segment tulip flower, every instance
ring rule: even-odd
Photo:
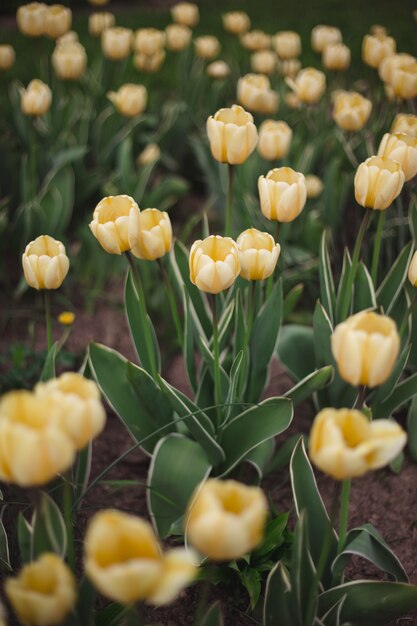
[[[411,63],[413,64],[405,63],[392,69],[390,77],[389,86],[392,90],[394,96],[401,99],[409,100],[415,98],[417,95],[417,62]]]
[[[304,175],[295,171],[287,166],[270,170],[266,176],[260,176],[258,180],[258,187],[260,199],[261,211],[266,218],[274,221],[283,222],[291,222],[300,214],[304,207],[307,196],[306,184]]]
[[[56,39],[70,30],[72,22],[72,14],[71,9],[60,4],[48,5],[45,20],[45,34],[52,39]]]
[[[372,107],[372,102],[357,92],[346,92],[342,91],[334,97],[333,118],[338,126],[344,130],[349,132],[361,130],[367,122],[371,113]]]
[[[287,83],[297,96],[300,101],[307,104],[315,104],[320,100],[324,93],[326,88],[326,79],[324,73],[314,68],[310,67],[302,69],[294,80],[287,78],[286,81]]]
[[[90,35],[94,37],[100,37],[105,29],[112,28],[115,24],[115,17],[112,13],[108,12],[97,12],[90,15],[88,19],[88,27]]]
[[[139,165],[144,166],[154,163],[160,158],[161,152],[159,147],[156,143],[151,143],[146,146],[142,152],[138,155],[137,162]]]
[[[57,46],[63,46],[69,44],[79,44],[79,39],[78,34],[74,31],[72,30],[65,33],[56,39],[55,44]]]
[[[237,90],[237,98],[239,103],[247,109],[264,114],[274,114],[278,110],[279,100],[278,93],[271,89],[269,79],[265,76],[261,74],[248,74],[238,79]]]
[[[169,252],[172,246],[172,229],[170,219],[167,212],[162,212],[154,208],[150,208],[140,212],[139,217],[139,227],[138,240],[136,245],[132,250],[133,254],[139,258],[153,261],[160,258]]]
[[[405,178],[400,163],[388,158],[379,156],[374,156],[369,158],[364,162],[360,164],[357,170],[354,181],[355,195],[356,201],[362,206],[377,210],[384,210],[389,207],[402,190]]]
[[[164,47],[166,35],[164,31],[161,31],[154,28],[144,28],[137,30],[134,36],[134,40],[133,47],[135,52],[147,55],[152,55],[160,51]]]
[[[269,234],[258,230],[254,228],[250,228],[241,233],[236,242],[238,246],[241,265],[241,270],[240,275],[247,280],[264,280],[273,274],[278,260],[281,248],[279,244],[275,242],[273,237]]]
[[[417,116],[412,114],[397,114],[392,124],[390,133],[402,133],[406,134],[410,136],[417,137]]]
[[[245,33],[241,37],[241,42],[243,47],[251,52],[253,52],[268,49],[271,47],[271,36],[267,34],[260,30],[254,30]]]
[[[6,71],[10,69],[15,63],[16,55],[14,49],[11,45],[3,44],[0,47],[0,71]]]
[[[108,99],[112,102],[118,112],[125,117],[134,117],[142,114],[146,108],[148,97],[146,86],[128,83],[121,86],[117,92],[111,91],[107,94]]]
[[[52,55],[52,64],[56,75],[59,79],[66,80],[77,80],[84,74],[87,63],[87,56],[84,47],[79,43],[71,43],[57,46]]]
[[[301,69],[301,62],[297,59],[288,59],[284,60],[278,61],[278,68],[280,75],[284,77],[295,78]],[[285,94],[285,98],[297,96],[293,93],[288,93],[290,94]]]
[[[344,71],[350,66],[351,58],[351,51],[345,44],[341,43],[330,44],[323,49],[322,58],[322,63],[325,68],[332,71]]]
[[[28,4],[20,6],[17,11],[16,18],[18,27],[21,33],[27,36],[34,37],[39,37],[45,33],[45,26],[47,7],[45,3],[33,2]]]
[[[273,39],[275,50],[279,58],[283,60],[296,58],[300,56],[301,52],[301,39],[299,33],[292,31],[281,31],[276,34]]]
[[[387,157],[395,161],[399,162],[404,173],[405,181],[412,179],[417,173],[417,139],[406,134],[400,133],[393,133],[395,134],[386,133],[382,139],[378,151],[378,156]]]
[[[119,61],[128,57],[131,51],[132,39],[132,31],[129,29],[121,27],[110,27],[103,30],[101,37],[101,44],[103,55],[108,59],[114,61]]]
[[[342,35],[339,29],[335,27],[324,25],[317,25],[312,29],[311,38],[311,43],[312,47],[315,52],[322,53],[328,45],[342,43]]]
[[[213,157],[220,162],[232,164],[239,164],[245,162],[256,146],[258,138],[256,127],[253,122],[253,118],[251,114],[246,111],[240,106],[233,104],[231,108],[220,109],[214,116],[210,116],[207,121],[207,132]]]
[[[322,180],[318,177],[314,175],[308,175],[305,177],[305,181],[307,193],[307,198],[312,199],[316,198],[323,192],[324,186]]]
[[[389,84],[392,80],[393,74],[396,68],[401,67],[413,66],[416,62],[416,58],[406,53],[402,53],[398,54],[394,54],[384,57],[378,67],[378,73],[380,77],[384,82]]]
[[[224,29],[228,32],[234,35],[242,35],[246,33],[249,29],[251,24],[249,16],[245,12],[241,11],[234,11],[223,14],[222,19]]]
[[[239,252],[236,243],[229,237],[223,237],[216,235],[212,235],[203,240],[195,241],[191,248],[189,260],[190,276],[190,280],[194,284],[201,290],[209,293],[216,294],[230,287],[239,275],[241,270],[241,265],[239,257]]]
[[[256,73],[270,75],[274,73],[276,69],[277,65],[277,58],[274,52],[270,50],[261,50],[252,54],[250,59],[252,71]]]
[[[377,69],[384,58],[393,54],[396,52],[396,43],[394,38],[383,35],[365,35],[362,46],[362,60],[368,65]]]
[[[47,85],[38,79],[30,81],[26,90],[22,89],[20,90],[21,98],[21,109],[24,114],[33,117],[38,117],[47,113],[50,107],[52,100],[52,92],[48,85]]]
[[[207,35],[198,37],[194,41],[194,47],[196,56],[202,59],[207,60],[211,60],[219,54],[221,47],[219,40],[215,36]]]
[[[292,138],[292,130],[285,121],[266,120],[261,125],[259,131],[258,151],[263,158],[270,161],[282,159],[288,154]]]
[[[120,254],[130,250],[137,245],[139,236],[139,220],[140,210],[136,202],[130,196],[124,195],[108,196],[102,199],[95,208],[92,221],[89,226],[93,234],[102,246],[108,253],[121,255]]]
[[[408,270],[408,279],[413,287],[417,287],[417,251],[415,251],[411,260]]]
[[[28,244],[22,257],[22,262],[25,278],[28,285],[33,288],[38,290],[45,289],[58,289],[64,280],[69,270],[69,262],[64,245],[60,242],[47,235],[43,235]]]
[[[165,51],[162,49],[151,55],[147,55],[142,53],[137,53],[134,55],[133,64],[136,69],[140,71],[150,73],[154,73],[158,71],[162,65],[165,59]]]
[[[199,20],[199,9],[197,5],[193,3],[187,2],[181,2],[171,7],[171,15],[174,22],[188,27],[192,28],[198,24]]]
[[[165,30],[166,34],[166,45],[169,50],[176,52],[186,49],[189,45],[191,40],[192,35],[192,31],[187,26],[178,24],[172,24],[167,26]]]
[[[211,63],[207,66],[206,71],[207,75],[211,78],[216,79],[224,79],[230,76],[231,71],[229,66],[226,62],[222,60],[218,60]]]

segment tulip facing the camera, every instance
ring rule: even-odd
[[[258,140],[257,130],[251,114],[246,111],[240,106],[233,104],[231,108],[223,108],[216,112],[214,116],[210,116],[207,121],[207,132],[213,157],[219,162],[232,164],[240,164],[246,161],[255,148]]]
[[[134,117],[142,114],[146,108],[148,96],[146,86],[129,83],[128,84],[122,85],[117,92],[110,91],[107,95],[108,99],[112,102],[118,112],[125,117]]]
[[[33,288],[38,290],[45,289],[58,289],[64,281],[69,269],[69,262],[64,245],[59,241],[47,235],[43,235],[38,237],[27,245],[22,256],[22,262],[25,278],[28,285]]]
[[[234,11],[223,14],[222,19],[224,29],[228,32],[234,35],[242,35],[249,30],[251,24],[249,16],[245,12],[241,11]]]
[[[266,232],[262,232],[254,228],[250,228],[241,233],[236,242],[239,250],[241,269],[240,276],[247,280],[264,280],[273,274],[278,260],[281,248],[279,244],[275,242],[272,236]]]
[[[305,177],[306,188],[307,192],[307,199],[314,199],[318,197],[322,193],[324,186],[322,180],[318,177],[314,175],[310,174]]]
[[[355,175],[354,181],[355,195],[356,200],[361,206],[377,210],[383,210],[387,209],[401,192],[405,179],[400,163],[388,158],[379,156],[374,156],[369,158],[364,162],[360,164]]]
[[[21,106],[22,112],[26,115],[33,117],[41,116],[47,113],[51,105],[52,99],[52,92],[48,85],[47,85],[38,79],[33,79],[28,85],[26,89],[20,89],[21,99]]]
[[[211,60],[219,54],[221,47],[219,40],[215,36],[207,35],[198,37],[194,41],[194,47],[196,56],[202,59],[207,60]]]
[[[131,252],[138,258],[152,261],[162,257],[170,251],[172,246],[172,228],[169,216],[167,212],[162,212],[154,208],[150,208],[140,212],[139,217],[139,227],[138,242]]]
[[[21,33],[27,36],[34,37],[38,37],[45,34],[45,25],[47,9],[47,5],[45,3],[33,2],[28,4],[20,6],[17,11],[16,18],[18,27]]]
[[[415,251],[411,260],[408,270],[408,279],[411,284],[413,287],[417,287],[417,251]]]
[[[256,73],[270,75],[274,73],[277,67],[277,59],[276,55],[273,51],[269,50],[261,50],[252,54],[250,59],[252,71]]]
[[[72,573],[65,563],[55,553],[43,553],[38,559],[25,565],[17,576],[6,580],[4,587],[5,593],[8,599],[21,623],[31,626],[52,626],[62,622],[69,612],[74,608],[76,601],[76,582]]]
[[[341,43],[329,44],[324,50],[322,54],[322,63],[325,68],[332,71],[344,71],[350,66],[351,58],[351,51],[345,44]]]
[[[140,210],[136,202],[130,196],[124,195],[109,196],[102,199],[95,208],[92,221],[89,226],[93,234],[107,253],[120,255],[124,252],[129,251],[137,245],[139,234],[139,220]]]
[[[332,353],[336,361],[339,373],[342,378],[353,386],[364,385],[372,388],[382,384],[388,379],[392,371],[398,355],[400,346],[400,340],[395,322],[389,317],[372,312],[363,311],[350,317],[345,321],[337,325],[333,333],[331,340]]]
[[[270,81],[264,74],[248,74],[238,79],[237,90],[237,98],[239,103],[247,109],[264,114],[274,114],[278,110],[279,102],[279,97],[277,92],[273,91],[270,87]]]
[[[4,44],[0,46],[0,71],[6,71],[10,69],[15,63],[16,55],[14,49],[11,45]]]
[[[108,59],[114,61],[119,61],[128,57],[131,51],[132,41],[132,30],[122,27],[110,27],[103,30],[101,37],[101,44],[103,55]]]
[[[278,60],[278,68],[280,75],[284,77],[295,78],[301,69],[301,62],[297,59],[289,59],[285,60]],[[292,93],[287,95],[292,95],[290,96],[296,95]]]
[[[349,132],[361,130],[367,122],[371,113],[372,107],[372,102],[357,92],[346,92],[342,91],[335,97],[332,115],[337,125],[344,130]]]
[[[362,60],[368,65],[377,69],[384,58],[393,54],[396,52],[396,43],[393,38],[382,35],[365,35],[362,45]]]
[[[389,86],[392,90],[394,96],[398,98],[407,100],[415,98],[417,95],[417,62],[410,64],[408,63],[397,66],[392,70],[390,78]]]
[[[220,79],[218,80],[224,79],[230,76],[231,71],[229,66],[226,62],[222,60],[218,60],[211,63],[207,66],[206,71],[207,75],[211,78],[216,79]]]
[[[45,34],[52,39],[56,39],[60,37],[70,30],[72,22],[72,13],[70,9],[60,4],[55,4],[47,7],[45,23]]]
[[[378,151],[378,156],[387,157],[395,161],[399,162],[404,173],[405,181],[412,179],[417,173],[417,138],[415,138],[403,133],[393,133],[395,134],[386,133],[382,139]]]
[[[133,64],[136,69],[140,71],[149,73],[153,73],[158,72],[164,61],[166,56],[165,51],[162,49],[151,55],[147,55],[142,53],[137,53],[134,55]]]
[[[261,125],[259,131],[259,140],[257,149],[262,158],[272,161],[284,158],[288,153],[291,144],[292,136],[292,130],[285,121],[266,120]]]
[[[236,243],[229,237],[223,237],[216,235],[211,235],[205,239],[195,241],[191,248],[189,260],[190,278],[191,282],[198,287],[201,291],[216,294],[229,288],[240,274],[241,266],[238,249]]]
[[[80,78],[85,72],[87,61],[87,57],[85,49],[80,43],[71,43],[57,46],[52,55],[52,65],[56,75],[59,79],[72,81]]]
[[[397,114],[393,121],[391,128],[391,133],[403,133],[413,137],[417,137],[417,116],[412,114],[403,114],[399,113],[401,114]]]
[[[312,29],[311,38],[311,43],[312,47],[315,52],[322,53],[328,45],[342,43],[342,35],[339,29],[335,27],[331,26],[323,25],[317,25]]]
[[[244,48],[252,52],[257,51],[268,49],[271,47],[271,36],[267,34],[260,30],[254,30],[248,32],[241,36],[240,40]]]
[[[107,12],[96,12],[98,13],[93,13],[89,16],[88,23],[89,33],[94,37],[99,37],[102,35],[103,31],[114,26],[115,24],[115,17],[113,13]]]
[[[260,176],[258,180],[258,187],[260,199],[261,211],[266,218],[274,221],[283,222],[291,222],[300,214],[304,207],[307,196],[306,184],[304,175],[295,171],[292,168],[286,167],[271,169],[266,176]]]
[[[307,104],[315,104],[320,100],[324,93],[326,88],[326,78],[324,73],[312,67],[308,67],[301,70],[294,80],[287,78],[286,81],[287,83],[297,96],[300,101]]]
[[[166,34],[166,45],[167,49],[176,52],[182,51],[188,47],[191,41],[192,35],[192,31],[186,26],[178,24],[172,24],[167,26],[165,30]]]
[[[143,28],[135,31],[133,47],[136,53],[142,53],[148,55],[152,55],[156,53],[164,47],[166,35],[164,31],[161,31],[154,28]]]
[[[301,53],[301,39],[298,33],[293,31],[281,31],[276,34],[273,39],[273,43],[277,54],[280,59],[284,60],[289,59],[293,59],[299,57]]]
[[[390,84],[395,70],[395,69],[399,67],[405,67],[413,65],[416,63],[416,58],[406,53],[399,53],[390,55],[384,58],[379,65],[378,69],[378,73],[380,77],[384,82]]]
[[[370,422],[364,414],[359,411],[351,409],[336,409],[328,408],[321,411],[316,417],[310,434],[309,451],[310,458],[319,469],[338,480],[343,480],[360,476],[371,470],[379,469],[389,464],[402,451],[407,439],[406,434],[400,426],[392,420],[380,419]]]
[[[171,7],[171,15],[174,22],[192,28],[198,24],[199,20],[199,9],[197,5],[193,3],[187,2],[181,2]]]

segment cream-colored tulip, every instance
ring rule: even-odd
[[[223,163],[236,164],[240,164],[246,161],[255,148],[258,140],[257,130],[254,124],[252,115],[236,104],[231,107],[222,109],[216,112],[214,116],[210,116],[207,121],[207,132],[212,154],[215,159]]]
[[[373,387],[383,384],[389,377],[392,371],[398,355],[400,346],[400,340],[395,322],[389,317],[372,312],[363,311],[350,317],[345,321],[337,325],[332,335],[331,342],[332,351],[341,377],[354,386],[362,385]]]
[[[139,220],[140,210],[134,199],[126,195],[119,195],[117,196],[108,196],[102,199],[95,208],[92,221],[89,225],[92,232],[106,252],[119,255],[124,252],[129,251],[137,245],[139,236]]]
[[[58,46],[62,46],[70,44],[79,44],[79,39],[78,34],[74,31],[72,30],[65,33],[61,36],[56,39],[55,45]]]
[[[38,559],[25,565],[17,576],[6,580],[4,590],[7,597],[21,623],[30,626],[51,626],[61,623],[67,615],[75,606],[77,596],[75,579],[71,571],[65,563],[55,553],[43,553]]]
[[[405,181],[407,181],[414,177],[417,173],[417,138],[415,138],[403,133],[393,133],[395,134],[386,133],[382,139],[378,151],[378,156],[387,157],[400,163],[405,176]]]
[[[217,37],[209,35],[197,37],[194,41],[194,47],[196,56],[205,60],[210,60],[214,58],[219,54],[221,47],[220,43]]]
[[[204,292],[215,294],[229,288],[240,274],[241,267],[237,245],[230,237],[223,237],[216,235],[211,235],[205,239],[195,241],[191,248],[189,260],[190,278],[191,282]]]
[[[275,53],[271,50],[260,50],[262,51],[254,52],[251,56],[250,62],[251,64],[251,68],[253,72],[257,73],[270,75],[274,73],[277,67],[277,58]]]
[[[252,30],[242,35],[240,40],[243,47],[251,52],[253,52],[268,49],[271,47],[272,40],[271,36],[260,30]]]
[[[67,372],[57,378],[52,379],[45,383],[39,383],[35,388],[36,395],[42,398],[49,396],[59,405],[61,410],[56,418],[60,427],[70,438],[73,442],[75,447],[79,450],[83,448],[104,429],[106,418],[106,413],[100,398],[100,393],[96,383],[83,377],[77,373]]]
[[[301,70],[293,81],[291,78],[286,78],[286,82],[296,94],[300,101],[307,104],[314,104],[318,102],[324,94],[326,87],[326,78],[324,73],[312,67],[308,67]]]
[[[52,92],[48,85],[47,85],[38,79],[33,79],[27,86],[26,90],[22,88],[20,91],[21,97],[21,108],[23,113],[28,116],[37,117],[46,114],[51,105],[52,99]]]
[[[388,30],[383,26],[379,24],[375,24],[370,27],[370,34],[374,35],[378,35],[387,36],[388,34]]]
[[[72,22],[72,14],[71,9],[60,4],[55,4],[47,7],[47,10],[45,20],[45,34],[52,39],[56,39],[70,30]]]
[[[385,57],[381,62],[378,67],[378,73],[381,79],[386,83],[391,83],[392,78],[394,70],[398,67],[405,67],[413,65],[416,63],[416,58],[406,53],[400,53],[398,54],[393,54]]]
[[[0,401],[0,480],[26,487],[43,485],[71,466],[75,457],[75,447],[70,437],[61,427],[59,422],[62,408],[51,396],[39,397],[29,391],[16,391],[7,393]]]
[[[237,87],[237,98],[239,103],[244,107],[252,111],[264,114],[273,114],[277,112],[279,105],[279,98],[278,93],[271,89],[269,80],[264,74],[248,74],[238,79]]]
[[[147,55],[142,53],[137,53],[134,55],[133,64],[136,69],[143,72],[150,73],[156,73],[161,67],[165,59],[166,54],[164,50],[162,49],[151,55]]]
[[[312,29],[311,38],[311,43],[312,47],[315,52],[322,53],[328,45],[340,43],[342,42],[342,36],[341,31],[337,28],[332,26],[322,25],[317,25]]]
[[[93,517],[87,530],[84,546],[85,554],[85,570],[89,578],[102,594],[115,601],[127,604],[144,600],[155,605],[166,604],[174,600],[178,593],[194,579],[197,573],[194,553],[178,548],[163,553],[151,525],[146,520],[115,510],[102,510]]]
[[[393,54],[396,52],[396,43],[393,38],[382,35],[365,35],[362,45],[362,60],[368,65],[374,68],[378,68],[381,62],[384,58]]]
[[[275,243],[274,238],[269,234],[258,230],[254,228],[250,228],[241,233],[236,241],[239,251],[241,266],[240,276],[247,280],[264,280],[273,274],[278,260],[281,248],[279,243]]]
[[[94,37],[100,37],[105,29],[112,28],[115,24],[115,17],[113,13],[107,12],[97,12],[93,13],[89,16],[88,23],[89,33]]]
[[[171,7],[171,15],[174,22],[192,28],[198,24],[199,20],[199,9],[197,5],[193,3],[187,2],[181,2]]]
[[[52,55],[52,65],[56,75],[59,79],[72,81],[80,78],[85,72],[87,64],[87,57],[85,49],[80,43],[71,43],[73,44],[57,45]]]
[[[390,206],[394,200],[401,192],[405,179],[400,163],[386,157],[374,156],[369,158],[364,162],[360,164],[356,172],[354,182],[355,196],[356,200],[361,206],[378,210],[384,210]]]
[[[101,44],[103,55],[108,59],[114,61],[119,61],[128,57],[131,51],[132,41],[132,30],[122,27],[110,27],[103,30],[101,37]]]
[[[250,487],[233,480],[208,479],[204,484],[197,487],[189,503],[185,526],[185,533],[191,543],[203,554],[216,561],[239,559],[259,545],[263,538],[268,508],[266,497],[260,487]]]
[[[272,161],[284,158],[288,153],[291,144],[292,136],[292,130],[285,121],[266,120],[261,125],[259,131],[258,151],[264,159]]]
[[[162,257],[170,251],[172,246],[172,228],[169,216],[167,212],[162,212],[154,208],[150,208],[140,212],[139,219],[139,228],[138,243],[132,250],[133,254],[138,258],[152,261]]]
[[[372,108],[372,102],[357,92],[346,92],[342,91],[335,96],[332,115],[337,125],[344,130],[349,132],[361,130],[367,122],[370,116]]]
[[[351,409],[338,409],[328,408],[321,411],[316,417],[310,434],[309,449],[309,455],[314,464],[321,470],[336,479],[343,480],[360,476],[371,470],[379,469],[389,464],[402,451],[408,436],[396,422],[386,419],[380,419],[370,422],[362,412]]]
[[[284,77],[295,78],[301,69],[301,62],[297,59],[290,59],[278,61],[278,68],[280,75]],[[295,94],[290,94],[293,95]]]
[[[34,2],[19,7],[16,15],[18,27],[22,34],[32,37],[39,37],[45,33],[45,27],[47,8],[46,3]]]
[[[293,59],[299,57],[301,53],[301,40],[300,36],[297,32],[293,31],[281,31],[276,34],[273,39],[273,44],[275,48],[276,52],[280,59],[286,60],[287,59]]]
[[[161,151],[158,145],[153,143],[147,145],[144,149],[138,156],[137,161],[138,165],[145,166],[154,163],[159,159],[161,155]]]
[[[166,35],[164,31],[161,31],[154,28],[143,28],[136,31],[134,38],[134,42],[133,47],[135,52],[144,54],[150,56],[160,51],[164,47]]]
[[[294,110],[301,108],[302,104],[298,97],[296,93],[292,92],[289,92],[284,95],[284,101],[287,107]]]
[[[260,176],[258,180],[258,186],[261,210],[263,214],[267,219],[280,222],[291,222],[300,214],[305,205],[307,194],[305,179],[304,175],[295,171],[292,168],[286,167],[271,169],[266,176]]]
[[[406,114],[398,113],[394,119],[391,128],[391,133],[403,133],[413,137],[417,137],[417,116],[412,114]]]
[[[323,183],[321,179],[315,175],[310,174],[305,177],[306,188],[307,192],[307,199],[314,199],[318,197],[323,191],[324,187]]]
[[[234,11],[223,14],[222,19],[224,29],[228,32],[234,35],[242,35],[246,33],[249,29],[251,24],[249,16],[245,12],[241,11]]]
[[[411,284],[413,287],[417,287],[417,251],[415,251],[411,260],[408,271],[408,279]]]
[[[146,86],[129,83],[128,84],[122,85],[117,92],[110,91],[107,95],[108,99],[112,102],[118,112],[125,117],[134,117],[142,114],[146,108],[148,97]]]
[[[0,47],[0,71],[6,71],[10,69],[15,63],[16,55],[14,49],[11,45],[3,44]]]
[[[415,98],[417,95],[417,61],[412,64],[403,64],[394,68],[391,73],[389,85],[392,88],[394,96],[398,98],[407,100]]]
[[[214,79],[224,79],[230,76],[231,72],[230,67],[226,62],[222,60],[218,60],[211,63],[207,66],[206,71],[207,75]]]
[[[322,63],[325,68],[332,71],[344,71],[350,66],[351,58],[351,51],[344,43],[339,43],[337,44],[329,44],[324,50],[322,54]]]
[[[27,245],[22,256],[22,264],[26,281],[29,286],[38,290],[43,289],[58,289],[64,280],[69,270],[69,262],[64,245],[59,241],[47,235],[43,235],[38,237]]]
[[[187,48],[190,44],[192,36],[192,32],[191,29],[184,25],[176,24],[172,24],[167,26],[165,30],[166,34],[166,47],[170,50],[176,52],[182,51]]]

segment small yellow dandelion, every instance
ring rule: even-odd
[[[69,311],[63,311],[63,312],[59,314],[58,319],[59,323],[65,326],[69,326],[73,324],[75,317],[74,313]]]

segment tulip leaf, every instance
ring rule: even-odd
[[[291,314],[296,306],[304,291],[304,287],[303,283],[299,283],[292,288],[287,294],[284,298],[283,303],[283,320],[286,320]]]
[[[316,571],[309,550],[308,523],[307,514],[307,510],[303,509],[296,523],[292,553],[290,572],[291,585],[294,599],[294,611],[297,616],[297,622],[300,624],[311,624],[316,613],[318,581],[315,580]],[[314,603],[309,601],[312,593],[315,597]],[[314,518],[311,523],[315,523]]]
[[[298,626],[293,614],[292,592],[289,574],[283,562],[279,561],[271,571],[268,576],[266,585],[263,618],[263,626],[277,626],[278,623],[281,626]]]
[[[298,433],[289,437],[279,446],[274,455],[269,465],[266,470],[267,473],[277,472],[284,468],[288,467],[295,447],[298,443],[301,436],[304,440],[306,445],[308,441],[307,436],[300,433]]]
[[[407,424],[408,440],[408,445],[411,458],[415,461],[417,461],[417,395],[412,400],[408,414]]]
[[[352,298],[352,289],[350,286],[352,267],[352,261],[349,252],[345,247],[341,274],[339,280],[339,286],[336,301],[336,322],[339,323],[345,319],[350,313]]]
[[[46,492],[41,492],[41,494],[33,514],[31,525],[33,530],[32,535],[31,553],[32,559],[36,559],[40,555],[45,552],[54,552],[63,558],[65,557],[67,546],[67,535],[65,523],[61,512],[54,500]]]
[[[317,301],[315,308],[313,319],[315,356],[317,365],[320,367],[335,363],[333,357],[331,350],[331,337],[333,330],[330,319],[320,301]]]
[[[167,426],[163,433],[159,432],[159,437],[166,435],[175,428],[168,428],[173,420],[173,413],[171,405],[150,374],[140,367],[128,361],[127,364],[127,377],[135,392],[141,412],[147,413],[149,421],[153,421],[154,427],[160,429]]]
[[[25,563],[29,562],[31,559],[32,531],[32,527],[20,511],[17,520],[17,537],[21,561]]]
[[[342,596],[342,598],[336,602],[336,604],[330,608],[320,620],[316,617],[317,622],[318,626],[343,626],[341,618],[342,609],[346,598],[346,596]]]
[[[198,338],[198,342],[200,349],[201,354],[207,366],[213,381],[215,380],[215,363],[214,356],[209,347],[201,335]],[[225,402],[229,388],[230,384],[229,378],[227,374],[222,366],[220,366],[220,370],[221,396],[223,402]]]
[[[313,329],[305,326],[292,324],[283,326],[279,335],[277,351],[279,358],[291,376],[296,381],[300,381],[310,375],[316,368],[315,362],[314,347]]]
[[[417,247],[417,198],[414,193],[412,195],[409,208],[409,220],[410,228],[414,243],[414,246]]]
[[[219,602],[214,602],[208,610],[202,622],[201,621],[201,626],[224,626],[224,622],[221,610],[221,606]]]
[[[12,570],[10,558],[9,541],[7,533],[2,519],[7,506],[5,504],[2,508],[0,516],[0,569],[5,568],[10,571]]]
[[[372,279],[366,266],[362,261],[358,266],[355,279],[354,288],[353,313],[359,312],[368,309],[373,309],[377,307],[377,304]]]
[[[98,626],[94,619],[95,616],[94,611],[94,607],[96,599],[96,593],[94,588],[88,577],[84,575],[79,583],[78,592],[78,596],[76,608],[77,624],[81,624],[84,626]]]
[[[227,475],[248,453],[262,443],[276,436],[284,431],[292,421],[293,413],[292,403],[289,399],[275,397],[268,399],[236,416],[226,424],[221,433],[221,443],[226,459],[219,469],[219,473],[223,476]]]
[[[336,299],[334,282],[327,245],[326,240],[327,234],[325,230],[324,230],[322,235],[319,252],[319,268],[320,290],[320,299],[332,323],[334,322],[333,317]]]
[[[374,407],[373,408],[373,417],[377,419],[389,417],[395,410],[415,396],[417,387],[417,373],[415,373],[408,378],[397,385],[389,396],[382,402]]]
[[[294,406],[296,406],[309,397],[316,391],[321,389],[331,382],[334,373],[332,365],[328,365],[310,374],[285,393],[284,396],[292,400]]]
[[[195,335],[193,319],[192,315],[190,313],[190,297],[187,291],[184,288],[183,298],[184,306],[183,304],[184,312],[184,350],[183,354],[188,378],[191,388],[195,393],[197,389],[197,379],[195,355]]]
[[[404,369],[408,361],[411,349],[411,346],[406,346],[399,356],[391,374],[385,383],[376,388],[370,402],[371,406],[377,405],[388,397],[396,387]]]
[[[55,378],[55,366],[57,351],[57,343],[54,343],[47,355],[42,371],[40,379],[41,382],[45,382],[51,379]]]
[[[197,485],[206,479],[210,473],[212,467],[203,449],[197,442],[178,434],[171,434],[160,440],[155,449],[149,470],[147,484],[148,488],[147,492],[148,508],[154,524],[159,535],[163,539],[170,535],[177,520],[183,516],[189,503],[191,497]]]
[[[413,242],[409,242],[403,249],[389,271],[377,292],[377,299],[378,305],[382,306],[386,315],[389,315],[398,297],[406,279],[408,269],[413,252]]]
[[[265,470],[272,458],[275,448],[275,443],[274,439],[269,439],[265,441],[257,446],[246,455],[244,460],[248,463],[254,468],[258,475],[259,483],[264,475]]]
[[[91,472],[92,458],[92,440],[82,449],[78,452],[76,461],[73,472],[74,472],[74,478],[73,482],[74,486],[74,499],[77,501],[83,498],[84,493],[88,486]]]
[[[243,351],[239,351],[232,364],[230,371],[230,382],[228,390],[224,409],[225,413],[225,421],[228,421],[233,413],[234,405],[237,395],[239,379],[241,374],[241,368],[243,361]]]

